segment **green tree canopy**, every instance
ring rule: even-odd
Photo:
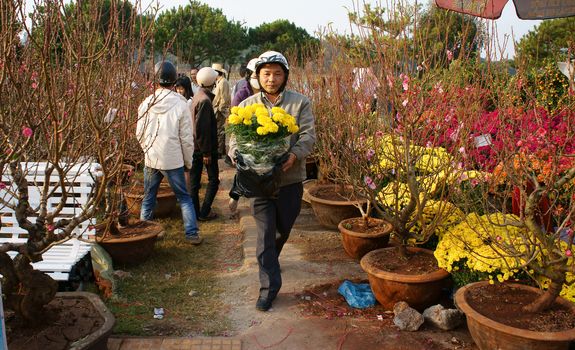
[[[484,28],[476,17],[465,15],[451,11],[447,11],[434,6],[428,6],[420,15],[418,26],[419,27],[414,36],[414,48],[418,51],[418,55],[423,58],[428,66],[432,67],[445,66],[449,60],[447,53],[449,50],[453,60],[463,56],[470,57],[478,57],[485,34]]]
[[[561,57],[561,49],[570,47],[573,49],[575,46],[575,17],[547,20],[542,21],[541,23],[521,39],[518,44],[516,49],[517,55],[516,61],[528,63],[530,66],[541,67],[545,65],[544,59],[551,58],[562,60],[566,57]]]
[[[302,57],[303,51],[311,47],[318,45],[319,40],[310,35],[306,30],[285,19],[281,19],[270,23],[265,23],[255,28],[250,28],[248,32],[249,40],[251,46],[251,54],[255,56],[260,53],[269,50],[273,50],[281,52],[285,54],[295,54],[298,59]]]
[[[175,54],[191,64],[196,65],[206,60],[221,60],[227,62],[234,61],[241,50],[247,46],[247,35],[245,30],[238,21],[229,21],[220,9],[214,9],[207,5],[192,0],[189,5],[168,10],[160,14],[156,20],[155,49],[161,52],[166,50]]]

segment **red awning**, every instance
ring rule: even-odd
[[[564,17],[575,16],[575,0],[513,0],[518,17],[524,19],[546,19]],[[508,0],[434,0],[438,7],[476,16],[491,19],[495,19],[499,18]]]

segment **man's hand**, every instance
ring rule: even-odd
[[[288,156],[288,158],[285,163],[283,163],[282,167],[282,171],[285,172],[289,170],[293,165],[297,159],[296,155],[290,152]]]

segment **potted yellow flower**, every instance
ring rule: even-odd
[[[227,132],[234,137],[237,143],[236,159],[238,172],[235,185],[238,192],[246,197],[271,196],[279,189],[278,166],[282,164],[289,148],[289,136],[300,131],[295,118],[280,107],[273,107],[270,112],[263,104],[258,103],[242,107],[233,107],[228,118]]]

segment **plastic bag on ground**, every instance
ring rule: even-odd
[[[346,300],[346,301],[351,307],[361,309],[370,307],[375,305],[376,301],[375,297],[368,283],[354,283],[346,280],[339,286],[338,291]]]

